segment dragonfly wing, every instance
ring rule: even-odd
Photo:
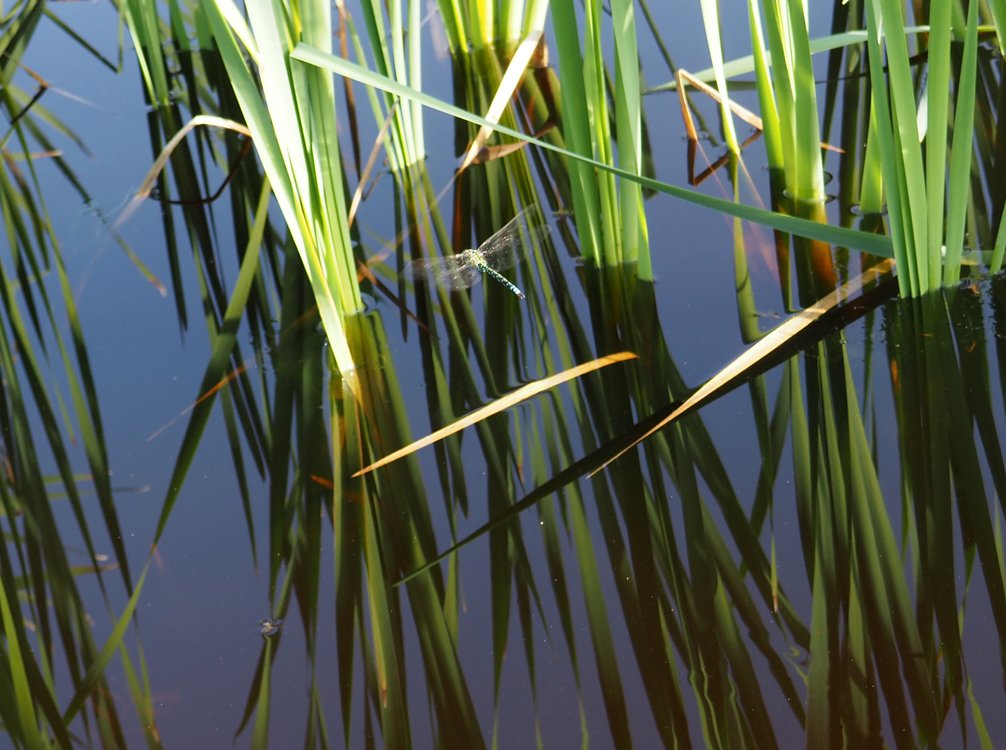
[[[467,289],[479,280],[481,273],[476,267],[467,263],[464,253],[440,258],[415,259],[406,265],[403,274],[408,280],[421,281],[455,290]]]
[[[482,243],[478,249],[486,264],[491,268],[498,271],[511,268],[527,255],[535,244],[539,242],[552,230],[545,220],[540,209],[536,206],[532,206],[518,214],[508,223]]]
[[[470,265],[461,265],[455,269],[452,273],[441,281],[446,287],[455,290],[462,290],[471,287],[481,279],[482,275],[481,271],[477,267]]]

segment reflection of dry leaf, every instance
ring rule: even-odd
[[[676,75],[677,88],[682,115],[688,137],[692,141],[697,141],[698,137],[685,95],[685,87],[686,83],[710,97],[718,104],[722,104],[722,98],[719,92],[683,69],[679,69]],[[759,131],[763,131],[763,123],[760,117],[731,99],[728,103],[729,108],[739,118]],[[843,149],[821,142],[821,148],[838,153],[844,153]]]
[[[389,109],[381,128],[374,142],[371,152],[360,176],[358,185],[353,195],[348,213],[347,226],[351,227],[354,222],[356,213],[363,196],[363,190],[369,178],[386,139],[388,130],[393,120],[398,104],[397,99]]]
[[[535,382],[529,383],[481,408],[469,414],[457,421],[390,454],[355,473],[353,477],[358,477],[413,453],[424,447],[428,446],[515,405],[555,386],[611,364],[637,358],[636,354],[629,352],[621,352],[598,358]]]
[[[485,146],[480,149],[478,153],[472,161],[475,164],[481,164],[495,160],[506,156],[529,145],[526,141],[521,141],[516,143],[498,145],[496,146]],[[550,121],[545,123],[541,129],[534,134],[534,138],[539,138],[555,128],[555,123]]]
[[[606,462],[593,473],[597,473],[650,436],[696,408],[702,401],[731,382],[747,374],[767,357],[774,353],[814,322],[865,285],[892,271],[894,267],[894,260],[885,259],[868,269],[858,277],[851,280],[813,305],[801,311],[777,327],[721,370],[697,390],[668,416],[634,442]]]

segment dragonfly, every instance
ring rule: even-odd
[[[518,214],[504,226],[479,245],[478,249],[467,249],[460,253],[443,257],[413,260],[405,268],[404,275],[411,280],[439,284],[453,291],[468,289],[487,274],[522,300],[526,297],[519,288],[503,275],[501,271],[511,268],[524,258],[535,241],[544,237],[551,230],[537,207],[531,207]]]
[[[264,637],[269,638],[277,634],[283,626],[283,620],[278,618],[268,618],[259,622],[259,633]]]

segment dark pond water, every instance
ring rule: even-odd
[[[472,331],[484,337],[494,384],[450,345],[440,317],[431,316],[457,417],[515,387],[595,356],[627,348],[641,357],[523,403],[443,448],[422,449],[402,473],[388,472],[363,503],[348,478],[336,496],[308,476],[277,506],[272,464],[260,475],[247,438],[235,458],[231,433],[247,434],[231,400],[218,399],[152,560],[125,642],[134,669],[144,662],[152,721],[164,747],[250,746],[263,716],[272,747],[321,746],[320,725],[332,746],[465,746],[467,708],[440,702],[452,683],[468,698],[483,742],[501,747],[656,746],[823,746],[830,740],[908,747],[936,740],[944,747],[1005,742],[1002,596],[1001,504],[1006,282],[987,279],[919,304],[873,293],[863,315],[830,320],[782,352],[764,372],[682,420],[593,479],[596,452],[690,393],[752,344],[744,330],[766,332],[787,318],[772,232],[747,225],[737,243],[734,221],[661,196],[646,203],[655,282],[636,281],[631,270],[601,275],[578,262],[574,236],[561,234],[515,273],[529,300],[520,304],[487,280],[471,291]],[[111,224],[154,160],[135,60],[117,75],[68,45],[58,30],[42,24],[25,61],[78,100],[49,91],[43,103],[81,135],[92,155],[61,145],[91,199],[86,205],[54,168],[40,166],[44,193],[81,319],[103,421],[122,542],[134,577],[146,562],[210,354],[197,257],[184,233],[183,210],[148,201],[117,231],[153,273],[172,288],[162,212],[170,210],[179,233],[180,285],[189,323],[179,321],[177,298],[146,281],[115,241]],[[367,286],[368,321],[385,337],[367,380],[393,379],[411,438],[427,434],[449,416],[432,405],[430,338],[383,294]],[[430,614],[418,589],[350,588],[344,566],[351,557],[387,583],[397,580],[420,502],[440,552],[548,483],[555,487],[502,527],[475,539],[439,571],[443,613]],[[663,180],[685,184],[685,147],[676,98],[647,99],[653,159]],[[247,319],[238,334],[254,404],[268,416],[287,361],[276,348],[257,347]],[[99,647],[109,638],[129,596],[115,572],[104,574],[108,603],[91,573],[75,578]],[[117,709],[124,745],[140,747],[152,733],[132,694],[130,668],[113,655],[102,684]],[[374,254],[390,236],[395,195],[386,175],[363,206],[359,222],[363,253]],[[115,49],[114,13],[107,6],[60,4],[58,15],[103,50]],[[453,128],[441,114],[427,119],[429,173],[438,190],[456,164]],[[214,208],[211,274],[233,283],[239,271],[229,208]],[[402,678],[384,683],[376,672],[374,634],[384,595]],[[384,570],[345,529],[367,507],[378,507]],[[53,496],[56,525],[72,566],[89,562],[71,506]],[[768,180],[758,143],[745,155],[742,200],[766,201]],[[691,18],[672,25],[684,66],[705,68]],[[307,427],[313,414],[330,427],[327,402],[299,392],[301,439],[319,440]],[[98,552],[114,555],[98,504],[89,492],[83,503]],[[61,710],[74,694],[66,655],[55,653],[53,670]],[[325,355],[315,321],[309,318],[297,341],[306,361]],[[457,661],[438,666],[428,654],[444,631]],[[246,714],[259,689],[263,659],[269,666],[267,707]],[[734,190],[724,169],[702,188],[725,198]],[[293,471],[312,475],[304,446],[289,453]],[[749,281],[753,307],[738,304],[738,276]],[[77,723],[85,747],[109,744]],[[586,456],[590,465],[564,480],[562,471]],[[446,63],[429,58],[444,73],[441,97],[451,94]],[[49,357],[49,378],[63,386],[57,358]],[[265,638],[261,621],[282,618],[282,626]],[[273,590],[270,557],[285,555]],[[859,274],[860,258],[851,253],[845,278]],[[281,330],[278,303],[264,329]],[[289,509],[291,524],[276,524],[276,507]],[[88,471],[79,441],[73,467]],[[387,696],[407,698],[397,716]]]

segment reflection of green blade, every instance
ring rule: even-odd
[[[519,289],[503,277],[498,272],[512,267],[527,255],[535,240],[543,237],[549,230],[538,207],[531,207],[518,214],[509,222],[483,242],[477,250],[466,250],[460,253],[444,257],[414,260],[406,266],[404,274],[407,278],[440,285],[452,290],[461,290],[469,288],[479,280],[483,273],[488,273],[509,288],[514,294],[523,297]]]

